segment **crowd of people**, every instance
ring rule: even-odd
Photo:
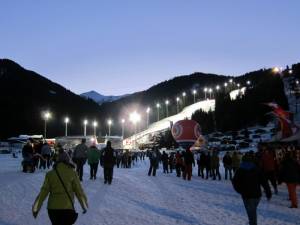
[[[164,150],[162,154],[155,148],[149,153],[150,167],[148,173],[149,176],[156,176],[156,171],[160,163],[162,164],[163,173],[171,173],[174,168],[176,169],[176,176],[181,177],[185,180],[191,180],[193,167],[197,161],[197,174],[204,179],[210,178],[213,180],[221,180],[220,167],[220,162],[223,161],[225,180],[230,179],[234,188],[242,197],[243,201],[248,217],[250,225],[257,225],[257,207],[262,195],[261,186],[268,200],[271,200],[273,194],[278,195],[278,185],[285,183],[289,194],[288,198],[291,203],[290,208],[298,208],[298,202],[296,190],[300,182],[300,148],[293,145],[279,145],[273,146],[269,144],[260,143],[256,152],[250,151],[243,154],[240,151],[226,152],[223,157],[219,157],[218,151],[214,149],[210,151],[201,151],[192,153],[189,148],[182,152],[178,151],[176,153],[172,152],[168,155]]]
[[[87,206],[87,201],[83,190],[80,183],[83,179],[83,168],[86,163],[90,166],[90,180],[97,180],[97,173],[99,163],[103,168],[103,172],[104,184],[111,184],[113,179],[113,170],[114,166],[121,168],[130,168],[136,164],[139,160],[144,160],[147,156],[150,162],[150,166],[148,171],[148,175],[156,176],[159,168],[161,164],[163,174],[167,174],[175,172],[176,176],[188,181],[192,179],[193,167],[196,167],[196,174],[203,179],[221,180],[220,166],[223,165],[224,169],[224,179],[232,182],[234,189],[241,195],[249,220],[249,224],[253,225],[257,224],[257,217],[256,213],[259,202],[262,195],[261,186],[268,200],[271,200],[273,194],[278,195],[278,186],[282,183],[286,183],[289,195],[288,197],[291,203],[290,208],[298,208],[298,203],[296,191],[297,186],[300,182],[300,148],[293,145],[281,145],[259,144],[256,152],[251,151],[243,154],[238,151],[226,152],[221,158],[217,149],[196,151],[191,151],[188,147],[185,151],[162,152],[156,147],[146,152],[138,152],[115,150],[111,147],[111,143],[107,141],[107,145],[103,150],[98,150],[95,145],[88,147],[84,139],[82,139],[82,143],[76,146],[73,151],[65,151],[59,143],[54,150],[49,146],[47,142],[33,143],[31,139],[24,147],[22,152],[24,160],[23,163],[23,170],[25,173],[29,163],[34,168],[44,169],[54,167],[47,174],[40,195],[38,196],[33,208],[33,215],[36,216],[47,193],[51,193],[48,186],[52,182],[60,183],[56,175],[56,179],[51,178],[56,169],[69,171],[70,167],[78,175],[71,181],[63,176],[63,182],[73,182],[76,188],[68,191],[73,192],[80,198],[79,200],[85,213]],[[49,198],[48,205],[48,211],[51,221],[56,221],[61,216],[54,211],[52,207],[56,208]],[[68,204],[67,209],[73,210],[71,206],[67,201],[63,204]],[[68,167],[59,166],[62,162]],[[71,200],[74,199],[74,194]]]

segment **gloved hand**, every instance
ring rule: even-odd
[[[38,212],[32,211],[33,217],[36,218],[38,214]]]

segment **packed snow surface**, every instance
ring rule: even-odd
[[[89,167],[85,165],[85,171],[83,185],[89,201],[89,208],[87,214],[80,214],[76,224],[81,225],[142,225],[146,224],[165,225],[173,225],[177,224],[184,225],[247,225],[247,218],[241,198],[233,189],[230,181],[222,181],[204,180],[196,176],[196,169],[194,169],[192,181],[186,181],[176,177],[174,172],[170,174],[163,174],[160,167],[156,177],[147,177],[148,160],[141,161],[130,169],[114,169],[114,179],[112,185],[103,185],[102,168],[98,172],[98,177],[96,181],[89,181]],[[46,171],[38,171],[32,174],[25,174],[21,172],[20,159],[14,159],[9,156],[1,156],[0,157],[0,225],[50,225],[46,209],[46,201],[44,204],[36,220],[31,216],[31,207],[44,179]],[[279,195],[274,196],[269,203],[263,196],[258,208],[258,225],[291,225],[300,224],[300,209],[290,209],[285,185],[280,185],[279,190]],[[77,201],[76,205],[77,211],[82,212]]]

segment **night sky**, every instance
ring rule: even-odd
[[[0,58],[7,58],[12,59],[26,68],[37,72],[79,94],[86,91],[95,90],[102,94],[109,95],[116,95],[130,93],[146,89],[155,84],[179,75],[189,74],[197,71],[236,76],[259,68],[289,65],[300,61],[300,12],[300,1],[259,0],[244,1],[240,0],[205,0],[122,0],[96,1],[84,0],[50,0],[46,1],[28,0],[1,0],[0,9]]]

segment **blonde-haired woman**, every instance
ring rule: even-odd
[[[33,205],[32,210],[33,216],[36,218],[41,207],[44,201],[49,194],[48,204],[47,208],[49,217],[53,225],[69,225],[74,224],[76,220],[78,215],[75,211],[74,206],[74,194],[79,201],[84,213],[86,213],[86,209],[88,208],[87,198],[81,186],[79,179],[75,170],[74,169],[75,167],[71,161],[69,155],[58,145],[59,151],[57,161],[52,170],[47,173],[45,177],[44,183],[39,194],[36,199]]]

